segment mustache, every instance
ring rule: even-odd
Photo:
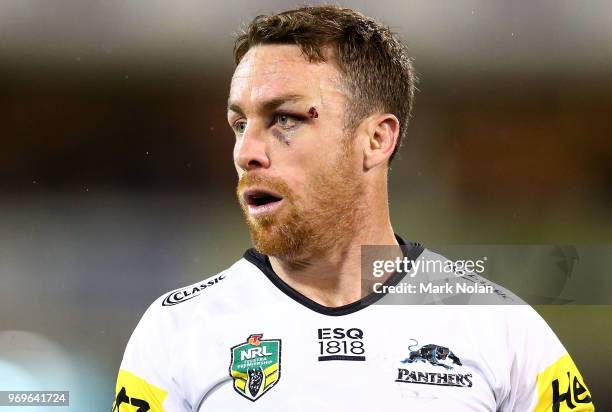
[[[279,194],[284,198],[293,198],[293,193],[288,184],[280,178],[251,173],[246,173],[241,176],[237,185],[236,193],[241,200],[241,193],[250,188],[255,186],[260,187],[263,189],[268,189]]]

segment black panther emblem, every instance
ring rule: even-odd
[[[407,348],[410,350],[409,357],[401,361],[401,363],[429,362],[431,365],[443,367],[448,370],[453,370],[452,366],[439,362],[449,359],[456,365],[462,366],[460,359],[448,348],[440,345],[432,344],[423,345],[419,350],[413,350],[418,344],[417,340],[412,339],[415,343]]]
[[[259,391],[259,390],[263,382],[264,373],[259,367],[258,369],[249,369],[247,372],[249,377],[248,382],[248,387],[249,391],[254,398]]]

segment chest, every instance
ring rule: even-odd
[[[396,307],[388,316],[359,313],[344,317],[288,313],[280,314],[249,312],[244,315],[220,318],[192,335],[182,350],[189,361],[178,379],[192,405],[200,411],[225,411],[290,410],[296,412],[318,410],[384,411],[417,410],[494,411],[505,384],[503,379],[505,360],[501,353],[497,358],[481,348],[499,344],[484,335],[476,337],[469,323],[449,320],[416,318]]]

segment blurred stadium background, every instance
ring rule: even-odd
[[[147,306],[163,292],[207,277],[234,262],[250,244],[234,194],[235,177],[231,159],[233,137],[225,122],[226,95],[232,71],[232,33],[255,15],[283,10],[301,4],[291,1],[147,1],[3,0],[0,4],[0,358],[0,389],[50,389],[71,391],[71,411],[109,411],[115,376],[127,339]],[[612,127],[612,3],[607,1],[551,1],[520,2],[465,0],[451,2],[366,0],[338,2],[380,19],[402,36],[411,49],[420,78],[415,114],[407,140],[391,172],[391,205],[396,232],[426,244],[604,244],[612,242]],[[584,375],[600,410],[611,410],[612,310],[608,305],[538,306],[571,353]],[[601,295],[612,296],[612,284],[603,275],[601,285],[592,286]]]

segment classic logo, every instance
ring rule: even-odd
[[[252,334],[247,338],[246,342],[238,345],[231,348],[231,352],[230,375],[233,379],[233,387],[239,394],[252,401],[255,401],[272,388],[277,383],[280,378],[281,344],[281,339],[262,339],[263,334]]]
[[[402,368],[398,368],[397,376],[395,382],[433,385],[442,386],[467,387],[472,387],[472,373],[440,373],[430,366],[426,366],[414,370]],[[419,349],[413,350],[418,346],[418,342],[413,338],[414,344],[409,346],[409,356],[400,362],[403,364],[419,364],[423,363],[438,367],[442,367],[448,371],[452,370],[457,366],[462,366],[460,359],[447,347],[435,344],[422,345]]]
[[[209,280],[203,282],[198,285],[186,287],[169,293],[163,301],[162,306],[172,306],[183,302],[193,298],[199,295],[203,291],[207,288],[216,284],[221,280],[225,279],[225,275],[222,274]]]

